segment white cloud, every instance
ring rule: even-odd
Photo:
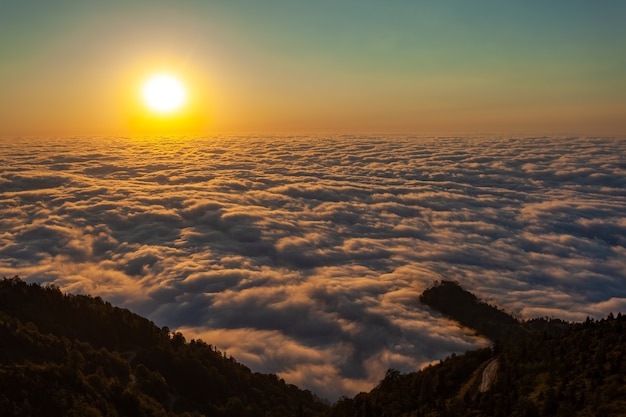
[[[255,370],[275,372],[287,380],[331,397],[369,389],[382,378],[387,366],[409,371],[449,354],[482,345],[487,342],[418,304],[418,295],[436,279],[453,279],[491,302],[527,317],[548,315],[573,320],[602,316],[624,308],[626,296],[626,166],[621,155],[626,154],[626,140],[604,138],[345,138],[256,138],[239,137],[144,140],[120,138],[28,139],[2,142],[4,163],[0,175],[0,274],[56,284],[68,291],[95,294],[148,316],[159,325],[183,330],[223,349]]]

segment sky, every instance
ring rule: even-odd
[[[390,367],[406,372],[489,342],[417,303],[419,293],[439,279],[457,280],[480,297],[526,318],[548,315],[574,321],[626,310],[625,140],[626,132],[626,1],[529,1],[229,0],[132,0],[0,0],[0,276],[20,275],[27,280],[58,285],[64,291],[93,294],[146,316],[156,323],[212,343],[256,371],[270,372],[330,399],[371,389]],[[157,114],[142,101],[141,88],[152,75],[173,74],[187,87],[187,102],[172,114]]]
[[[626,4],[622,1],[452,1],[440,2],[428,1],[330,0],[206,1],[195,0],[167,1],[0,0],[0,136],[56,135],[141,135],[170,133],[197,134],[381,133],[438,134],[547,134],[624,135],[626,131],[626,24]],[[188,87],[188,103],[182,111],[170,117],[154,117],[140,100],[140,87],[151,74],[164,71],[176,74]]]
[[[488,345],[488,341],[419,303],[419,294],[438,280],[453,280],[486,301],[526,319],[548,316],[576,322],[626,311],[626,139],[597,137],[440,137],[327,135],[281,136],[226,135],[201,137],[121,137],[25,138],[0,140],[0,277],[18,275],[29,282],[57,285],[64,292],[94,295],[149,318],[157,324],[210,343],[255,371],[275,373],[286,380],[330,400],[373,389],[390,367],[408,373],[453,354]]]

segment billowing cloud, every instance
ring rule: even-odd
[[[97,295],[151,318],[156,324],[184,331],[188,338],[200,337],[258,371],[275,372],[287,380],[332,399],[372,388],[390,367],[409,372],[448,355],[489,343],[419,304],[418,295],[436,280],[455,279],[479,296],[525,318],[549,315],[577,321],[626,309],[626,163],[626,140],[606,138],[475,138],[343,137],[228,137],[139,139],[117,138],[19,139],[0,141],[3,162],[0,177],[0,274],[59,285],[63,290]]]

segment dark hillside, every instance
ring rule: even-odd
[[[127,310],[114,307],[98,298],[62,294],[58,288],[25,283],[17,278],[0,280],[0,415],[5,416],[292,416],[316,416],[328,407],[310,392],[301,390],[272,375],[256,373],[202,341],[186,341],[182,334],[170,332]]]
[[[540,319],[522,323],[513,319],[495,318],[493,322],[522,327],[524,336],[505,339],[495,347],[455,355],[417,372],[405,374],[390,369],[379,385],[370,392],[341,400],[330,408],[309,392],[287,384],[276,376],[256,373],[202,341],[186,341],[182,334],[172,332],[126,310],[114,307],[98,298],[62,294],[57,288],[28,284],[15,278],[0,281],[0,416],[6,416],[260,416],[392,417],[451,416],[626,416],[626,318],[620,314],[598,321],[591,320],[578,324],[567,324],[559,320]],[[454,283],[449,289],[456,301],[465,300],[467,309],[481,302]],[[477,307],[479,318],[485,307]]]
[[[451,417],[455,416],[490,417],[526,416],[530,417],[553,416],[626,416],[626,316],[610,314],[607,318],[599,321],[589,320],[579,324],[567,324],[560,320],[539,319],[522,323],[502,316],[503,311],[481,303],[470,293],[453,283],[445,282],[433,291],[425,291],[427,301],[444,307],[446,312],[459,316],[462,311],[474,311],[477,318],[503,324],[507,329],[520,327],[524,330],[514,337],[505,338],[493,349],[483,349],[449,357],[438,364],[413,373],[402,374],[390,369],[378,386],[368,393],[362,393],[351,399],[343,398],[326,415],[330,417],[364,417],[377,416],[400,417]],[[469,327],[480,327],[480,319],[465,320]],[[489,381],[483,381],[489,371]]]
[[[424,291],[420,297],[421,302],[449,317],[487,337],[493,341],[501,341],[523,337],[529,333],[521,323],[505,312],[496,307],[481,301],[473,294],[465,290],[456,282],[442,280],[432,287]]]

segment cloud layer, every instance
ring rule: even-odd
[[[54,283],[66,291],[97,295],[147,316],[159,325],[181,330],[189,337],[201,337],[257,371],[275,372],[288,381],[332,399],[372,388],[390,366],[407,372],[448,355],[488,343],[420,305],[417,296],[436,279],[454,279],[478,295],[526,318],[545,315],[580,320],[626,309],[626,140],[603,138],[475,138],[341,137],[238,137],[134,139],[122,138],[35,138],[0,140],[0,276],[18,275],[37,282]]]

